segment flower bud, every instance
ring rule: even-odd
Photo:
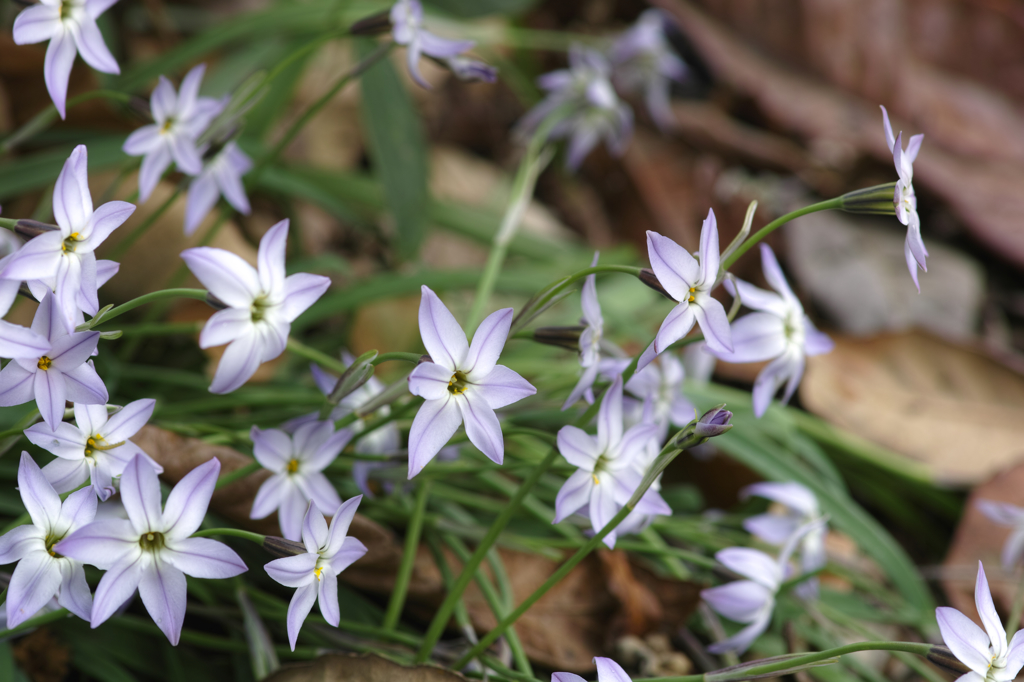
[[[929,661],[942,668],[959,675],[966,673],[971,672],[969,668],[953,655],[950,649],[942,645],[935,645],[931,649],[927,657]]]
[[[228,306],[215,296],[212,293],[208,292],[205,301],[209,306],[217,310],[225,310]]]
[[[842,211],[853,213],[883,215],[896,215],[896,209],[895,194],[896,190],[896,183],[888,183],[852,191],[840,197]]]
[[[390,18],[390,10],[385,10],[354,22],[349,28],[349,35],[370,36],[380,35],[391,31],[392,26]]]
[[[376,349],[365,353],[355,360],[340,377],[328,398],[329,404],[336,405],[344,398],[365,384],[375,371],[372,362],[378,355]]]
[[[15,225],[14,232],[25,239],[31,239],[44,233],[52,231],[59,230],[57,226],[30,219],[19,219]]]
[[[719,405],[709,410],[700,417],[695,426],[694,431],[694,435],[701,438],[709,438],[721,435],[732,428],[732,424],[729,423],[734,413],[724,409],[724,405]]]
[[[466,57],[461,55],[455,56],[442,61],[460,81],[481,81],[489,83],[494,83],[497,79],[497,69],[481,61]]]
[[[661,294],[667,298],[674,300],[661,284],[653,270],[646,268],[640,270],[639,280],[645,285]]]
[[[282,537],[272,536],[267,536],[264,541],[263,546],[265,550],[276,557],[281,558],[303,554],[307,552],[306,548],[302,543],[289,540]]]
[[[541,343],[575,351],[579,351],[579,343],[581,335],[585,328],[582,324],[573,326],[562,326],[542,327],[535,330],[533,334],[534,340]]]

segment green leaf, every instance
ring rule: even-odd
[[[427,183],[428,167],[427,148],[420,120],[412,100],[391,63],[385,59],[372,66],[361,78],[361,106],[368,145],[375,173],[381,181],[388,206],[394,218],[396,230],[396,251],[401,258],[413,258],[417,254],[425,232],[428,195]],[[376,49],[376,42],[368,40],[360,40],[356,42],[360,58],[365,58]]]
[[[52,184],[59,174],[63,165],[74,149],[74,145],[68,145],[16,158],[5,163],[0,163],[0,201],[4,201],[42,187]],[[105,135],[90,139],[87,143],[89,172],[94,173],[100,170],[117,166],[128,158],[121,150],[125,135]]]
[[[492,14],[515,15],[523,12],[536,4],[536,0],[428,0],[427,5],[457,17],[470,18]]]

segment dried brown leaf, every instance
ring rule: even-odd
[[[432,666],[403,666],[373,654],[329,654],[318,658],[311,662],[291,664],[282,668],[264,679],[264,682],[459,682],[467,679],[460,674]]]

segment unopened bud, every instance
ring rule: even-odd
[[[223,302],[215,296],[212,293],[208,292],[205,301],[209,306],[218,310],[225,310],[228,306]]]
[[[541,343],[571,350],[578,351],[580,338],[585,327],[580,325],[574,326],[564,326],[542,327],[535,330],[533,334],[534,340]]]
[[[710,438],[723,434],[732,428],[732,424],[729,423],[734,413],[724,409],[724,405],[719,405],[704,413],[697,422],[694,429],[694,435],[701,438]]]
[[[371,350],[357,358],[346,370],[338,380],[328,399],[332,405],[336,405],[344,398],[365,384],[375,371],[372,362],[378,355],[377,350]]]
[[[645,285],[661,294],[667,298],[674,300],[670,294],[666,291],[658,279],[654,271],[648,268],[644,268],[640,270],[639,280]]]
[[[966,673],[971,672],[969,668],[957,658],[953,654],[946,646],[940,645],[935,645],[931,649],[927,657],[929,661],[940,667],[959,675]]]
[[[25,239],[31,239],[42,234],[61,229],[57,226],[30,219],[19,219],[15,225],[14,232]]]
[[[853,213],[883,215],[896,215],[895,191],[896,183],[893,182],[852,191],[840,197],[842,211]]]
[[[366,17],[355,22],[349,27],[349,35],[371,36],[378,35],[391,31],[392,26],[390,18],[390,10],[385,10],[376,14]]]
[[[305,546],[301,543],[289,540],[282,537],[272,536],[267,536],[264,541],[263,547],[266,551],[275,556],[280,558],[299,555],[307,553]]]

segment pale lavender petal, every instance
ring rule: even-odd
[[[363,496],[359,495],[351,498],[338,506],[333,515],[328,534],[324,555],[329,558],[336,554],[341,548],[345,542],[347,533]]]
[[[223,167],[218,167],[214,174],[221,192],[230,204],[240,212],[247,215],[250,211],[250,206],[241,177],[254,167],[251,159],[243,152],[237,146],[234,142],[230,142],[222,152],[226,162]]]
[[[304,273],[297,273],[286,278],[283,283],[284,289],[284,299],[281,304],[281,312],[285,319],[290,322],[294,320],[320,298],[329,289],[331,282],[330,278],[319,275]]]
[[[552,673],[551,682],[586,682],[586,680],[578,675],[572,673],[562,672]]]
[[[240,337],[230,343],[226,348],[219,363],[213,380],[209,389],[210,393],[223,394],[232,392],[248,381],[260,366],[263,352],[257,333],[251,333]]]
[[[152,399],[142,399],[130,403],[117,412],[110,416],[103,434],[108,443],[114,443],[126,440],[137,433],[150,419],[154,410],[156,401]]]
[[[489,373],[474,381],[471,391],[475,397],[482,397],[492,410],[496,410],[535,394],[536,388],[516,372],[503,365],[495,365]]]
[[[298,635],[302,625],[317,598],[318,588],[316,584],[311,583],[297,589],[289,605],[287,616],[287,625],[290,647],[294,651]]]
[[[432,290],[424,285],[421,289],[421,303],[419,309],[419,328],[424,346],[434,362],[454,371],[463,368],[468,351],[468,343],[464,332],[448,309]]]
[[[44,531],[32,524],[24,524],[16,527],[0,537],[0,565],[12,563],[18,561],[31,550],[45,547]]]
[[[417,365],[409,375],[408,380],[410,393],[428,400],[437,400],[445,398],[449,395],[449,385],[453,378],[453,371],[442,365],[431,362],[424,362]]]
[[[367,553],[368,549],[361,541],[353,537],[346,537],[341,548],[330,560],[330,565],[336,574],[340,573]]]
[[[409,471],[408,475],[410,479],[420,472],[450,439],[463,421],[462,413],[453,398],[442,398],[444,399],[426,401],[419,409],[411,427],[409,435]]]
[[[204,518],[220,472],[221,466],[219,459],[215,457],[194,468],[179,481],[171,491],[164,506],[162,530],[169,539],[187,538],[198,529]],[[159,494],[156,503],[159,504]]]
[[[623,384],[621,376],[617,376],[603,397],[597,419],[597,429],[598,433],[597,442],[598,450],[603,453],[615,446],[622,440],[623,428],[623,413],[622,402]]]
[[[302,532],[302,541],[308,552],[315,553],[325,547],[329,531],[327,522],[323,514],[319,509],[314,500],[308,506],[303,519]]]
[[[187,597],[185,576],[179,569],[158,559],[151,562],[142,572],[138,588],[143,603],[156,624],[167,637],[172,645],[177,646],[185,614]]]
[[[430,84],[424,79],[419,69],[419,60],[421,52],[420,44],[417,36],[413,41],[408,44],[406,57],[407,67],[412,78],[421,86],[427,89],[431,88]]]
[[[337,577],[329,570],[323,570],[319,576],[318,595],[319,607],[322,615],[327,622],[337,628],[340,620],[340,611],[338,602]]]
[[[43,419],[52,429],[62,421],[67,394],[67,391],[63,376],[59,370],[52,368],[46,371],[38,371],[34,373],[33,390],[37,406]]]
[[[603,449],[595,438],[578,427],[568,425],[561,428],[557,434],[557,444],[559,452],[570,464],[586,471],[592,471],[599,456],[603,453]]]
[[[1024,554],[1024,529],[1018,529],[1013,531],[1007,539],[1003,547],[1001,554],[1002,565],[1006,571],[1012,571],[1021,558]]]
[[[161,75],[158,80],[158,84],[151,93],[150,105],[152,114],[157,123],[162,124],[170,118],[174,117],[177,111],[177,94],[173,85],[165,76]]]
[[[223,250],[210,247],[197,247],[183,251],[181,256],[190,270],[211,293],[228,306],[248,309],[261,292],[258,276],[255,269],[237,255]]]
[[[139,201],[144,204],[149,198],[173,160],[171,152],[167,145],[161,139],[161,144],[143,157],[139,173]]]
[[[775,293],[767,291],[742,280],[734,280],[727,278],[722,284],[733,298],[740,298],[742,305],[755,310],[771,313],[776,316],[784,318],[789,314],[790,306],[782,297]]]
[[[817,516],[819,508],[817,498],[807,487],[799,483],[791,482],[760,482],[746,486],[740,493],[743,498],[756,496],[777,502],[793,509],[807,516]]]
[[[62,560],[58,566],[61,573],[61,583],[58,596],[58,604],[82,619],[88,621],[91,617],[93,599],[85,575],[84,567],[80,564]]]
[[[86,13],[78,20],[78,31],[76,38],[78,50],[85,62],[95,69],[104,73],[119,74],[120,72],[117,62],[105,44],[103,37],[94,19]]]
[[[695,285],[700,275],[700,267],[692,255],[672,240],[652,231],[647,231],[647,238],[649,257],[653,269],[660,283],[675,300],[681,302],[687,301],[690,295],[690,288]]]
[[[66,387],[66,399],[76,403],[84,403],[102,405],[107,403],[109,396],[106,388],[91,362],[87,362],[63,372],[64,383]]]
[[[78,145],[66,161],[54,187],[53,206],[54,214],[62,233],[66,237],[84,227],[94,211],[88,185],[87,152],[85,145]]]
[[[743,528],[762,541],[779,546],[783,545],[800,524],[794,517],[767,513],[749,517],[743,521]]]
[[[733,351],[731,336],[731,331],[727,314],[722,304],[716,299],[708,297],[701,304],[691,306],[693,314],[704,335],[708,349],[714,351]]]
[[[16,45],[32,44],[50,40],[57,34],[63,31],[60,15],[60,6],[36,4],[27,7],[20,12],[16,18],[13,27],[13,39]]]
[[[760,417],[765,413],[774,395],[780,386],[788,380],[795,368],[792,357],[788,354],[779,357],[768,364],[758,375],[753,387],[752,398],[755,416]]]
[[[739,580],[719,586],[702,590],[701,597],[710,607],[723,616],[731,620],[742,623],[749,623],[757,619],[762,610],[774,600],[773,593],[767,587],[749,580]]]
[[[829,336],[817,330],[810,320],[805,315],[804,320],[805,334],[804,351],[805,355],[811,356],[828,353],[834,349],[835,344]]]
[[[21,559],[15,568],[8,588],[6,604],[8,629],[16,627],[33,616],[58,592],[61,582],[61,572],[56,560],[44,550],[29,553]]]
[[[798,299],[790,287],[774,253],[768,244],[761,243],[760,248],[762,259],[762,268],[765,278],[769,284],[774,289],[786,299],[798,303]]]
[[[178,109],[183,115],[187,115],[191,114],[193,109],[196,105],[198,99],[200,87],[205,73],[206,68],[206,64],[198,64],[190,70],[182,80],[178,92]]]
[[[586,157],[596,146],[600,139],[600,130],[592,126],[587,125],[581,122],[573,131],[568,144],[566,154],[566,168],[571,171],[578,169]]]
[[[652,345],[657,353],[661,353],[674,343],[687,335],[692,328],[697,319],[695,312],[697,308],[686,301],[677,305],[664,320]]]
[[[581,397],[585,397],[588,403],[592,403],[593,395],[592,388],[598,376],[600,368],[599,363],[595,363],[590,366],[585,368],[581,374],[580,378],[563,404],[561,410],[564,411],[575,405]]]
[[[256,493],[250,513],[250,519],[261,519],[267,517],[281,506],[284,497],[290,489],[287,474],[277,474],[265,480]]]
[[[202,160],[194,140],[184,135],[176,134],[168,136],[170,153],[178,169],[182,172],[188,175],[196,175],[202,172],[203,165]]]
[[[503,436],[498,418],[494,411],[483,397],[468,392],[455,400],[461,412],[469,440],[490,459],[499,465],[503,462],[504,448]]]
[[[423,53],[437,58],[444,59],[458,55],[471,49],[475,45],[474,41],[466,40],[450,40],[439,37],[425,30],[420,29],[418,36],[420,48]]]
[[[323,473],[311,473],[293,476],[294,482],[306,499],[313,501],[318,508],[330,510],[335,509],[341,504],[341,500],[335,488]]]
[[[328,437],[318,444],[315,444],[315,448],[310,452],[310,447],[302,448],[307,454],[303,460],[302,470],[306,472],[315,471],[321,471],[331,464],[350,441],[354,435],[354,431],[350,428],[344,428],[334,432],[332,422],[324,422],[327,426]],[[298,430],[295,437],[298,438]]]
[[[88,236],[78,248],[86,248],[92,250],[99,246],[112,232],[123,224],[136,210],[136,205],[121,201],[110,201],[98,207],[91,217],[87,226],[84,231]]]
[[[990,661],[990,640],[984,631],[965,615],[955,609],[948,607],[937,607],[936,616],[943,641],[956,657],[960,661],[972,670],[983,676],[987,674]]]
[[[636,373],[644,369],[658,356],[659,352],[657,349],[657,337],[638,358]],[[678,307],[672,311],[678,310],[680,306],[676,306]],[[692,329],[692,320],[689,325]],[[662,326],[664,327],[664,322]]]
[[[883,113],[883,122],[886,141],[889,149],[892,151],[895,145],[895,139],[888,115],[887,111],[884,105],[879,105]]]
[[[631,682],[629,677],[618,663],[609,658],[601,657],[595,657],[593,660],[597,667],[598,677],[599,682]]]
[[[160,126],[152,124],[138,128],[129,135],[122,147],[122,151],[131,156],[142,156],[150,153],[156,150],[156,148],[162,144],[162,139],[160,131]]]
[[[715,555],[716,560],[732,571],[744,577],[754,581],[772,590],[776,589],[781,582],[782,578],[781,570],[775,559],[760,550],[744,547],[731,547],[719,551]]]
[[[246,565],[236,553],[225,544],[208,538],[185,538],[176,540],[161,552],[161,558],[185,574],[196,578],[213,579],[224,579],[239,575],[247,570]]]
[[[77,292],[71,289],[74,295],[69,300],[70,307],[64,307],[66,328],[69,333],[73,332],[81,317],[78,313],[80,311],[94,317],[97,313],[99,306],[98,302],[97,265],[95,255],[91,253],[83,253],[80,257],[70,262],[77,262]],[[58,275],[57,284],[58,288],[64,286]],[[74,282],[73,276],[70,282]]]
[[[319,556],[315,553],[306,553],[272,560],[264,566],[265,570],[273,580],[287,587],[296,588],[307,585],[315,581],[314,569]]]
[[[491,314],[481,322],[475,333],[464,363],[460,368],[467,374],[471,381],[475,382],[489,375],[494,368],[506,342],[514,312],[512,308],[505,308]]]
[[[275,224],[260,240],[258,252],[258,273],[260,285],[263,291],[268,292],[277,290],[283,285],[285,278],[285,265],[286,247],[289,225],[289,221],[285,219]]]
[[[62,28],[55,32],[49,44],[44,61],[44,78],[48,92],[58,112],[62,119],[66,117],[66,101],[68,84],[72,67],[77,53],[77,49],[73,37],[70,32]],[[56,212],[57,201],[55,196],[54,207]]]
[[[254,324],[252,320],[252,313],[249,309],[241,308],[227,308],[213,314],[203,327],[199,340],[199,346],[204,349],[229,343],[245,335],[254,333]]]
[[[1024,508],[1012,504],[985,499],[980,499],[974,505],[989,519],[999,524],[1012,527],[1024,524]]]
[[[65,336],[54,341],[48,355],[52,361],[54,367],[63,372],[68,372],[80,366],[88,360],[97,347],[100,336],[99,332],[81,332]]]
[[[102,577],[97,587],[94,597],[91,619],[91,627],[95,628],[107,620],[133,595],[141,580],[144,564],[141,552],[113,565]]]
[[[185,215],[184,232],[187,236],[192,235],[216,204],[219,197],[219,190],[214,178],[209,174],[203,173],[191,182],[189,186]]]
[[[573,473],[561,487],[556,498],[554,523],[559,523],[567,517],[581,509],[589,503],[592,491],[594,487],[593,475],[588,471],[581,469]]]
[[[709,652],[717,654],[730,651],[740,654],[746,651],[749,647],[767,628],[771,621],[772,611],[766,609],[757,620],[731,637],[711,645],[707,648]]]
[[[1018,630],[1011,639],[1008,646],[1008,651],[1004,671],[1008,678],[1015,679],[1021,668],[1024,667],[1024,630]]]
[[[54,546],[54,550],[61,554],[98,567],[104,570],[124,561],[133,561],[142,551],[139,545],[139,534],[133,528],[129,521],[121,519],[113,519],[106,521],[98,521],[88,524],[73,532]]]
[[[20,250],[15,253],[0,275],[4,278],[15,280],[31,280],[55,276],[61,263],[63,238],[59,231],[51,231],[30,239]]]
[[[289,481],[288,488],[282,499],[278,514],[279,524],[283,536],[287,539],[294,541],[301,541],[301,533],[303,518],[309,504],[307,498],[294,484]]]
[[[609,477],[600,483],[594,485],[591,492],[589,510],[590,520],[595,533],[600,532],[612,519],[618,513],[620,506],[616,500],[614,485],[610,484],[612,479]],[[614,548],[618,530],[613,530],[605,536],[603,541],[610,549]]]
[[[26,370],[15,362],[9,362],[0,372],[0,406],[8,406],[19,405],[34,399],[34,373]]]
[[[905,156],[911,164],[915,161],[919,152],[924,136],[923,134],[918,134],[911,137],[908,142],[907,148],[904,153]]]
[[[121,499],[133,527],[139,536],[152,531],[161,532],[165,530],[162,513],[160,508],[161,500],[159,481],[156,473],[146,459],[136,456],[128,465],[122,475],[120,488]]]
[[[975,602],[985,630],[996,651],[1002,651],[1006,645],[1006,632],[996,611],[985,572],[981,561],[979,561],[975,592]]]
[[[294,449],[291,438],[284,432],[278,429],[270,429],[262,430],[254,425],[250,431],[250,437],[254,446],[254,457],[262,466],[276,473],[282,473],[293,456]]]
[[[97,499],[92,490],[83,488],[67,496],[62,505],[60,516],[61,521],[60,526],[73,531],[93,521],[97,510]]]
[[[51,347],[48,339],[28,328],[13,324],[0,319],[0,357],[10,358],[15,357],[40,357],[48,353]]]
[[[710,286],[717,278],[720,263],[719,238],[716,219],[713,209],[709,209],[708,215],[704,221],[702,226],[699,251],[701,280],[705,286]]]

